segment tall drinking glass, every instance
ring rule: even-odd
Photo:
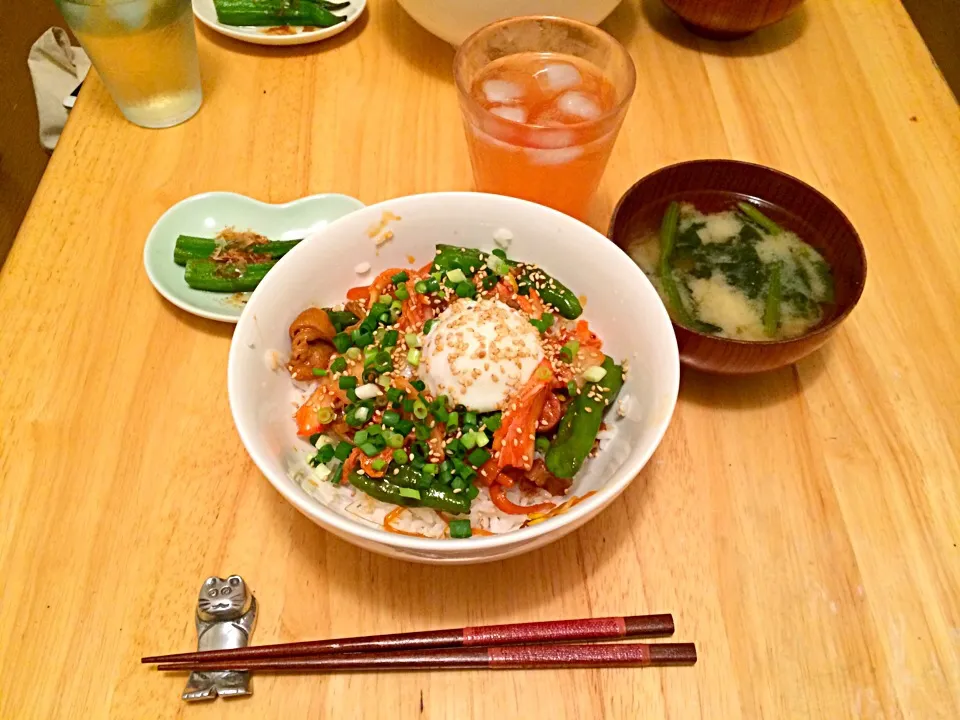
[[[626,49],[610,35],[590,25],[565,18],[536,16],[505,19],[480,29],[461,44],[453,64],[476,185],[480,191],[509,195],[538,202],[582,219],[601,178],[635,86],[635,67]]]
[[[196,113],[202,101],[195,32],[191,0],[57,0],[58,7],[90,58],[104,84],[126,118],[137,125],[150,128],[168,127],[185,121]]]

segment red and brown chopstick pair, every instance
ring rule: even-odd
[[[561,644],[579,641],[664,637],[674,634],[674,624],[671,614],[598,618],[497,625],[269,645],[228,650],[186,653],[144,657],[142,663],[159,663],[159,670],[179,671],[194,670],[208,671],[229,669],[280,672],[307,672],[349,670],[405,670],[484,668],[611,667],[692,665],[697,659],[695,646],[691,643]]]

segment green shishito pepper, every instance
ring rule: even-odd
[[[270,269],[274,266],[276,262],[260,263],[252,263],[241,266],[228,263],[219,263],[209,260],[199,260],[191,259],[186,262],[185,281],[191,288],[208,291],[233,293],[250,291],[254,290]]]
[[[174,251],[174,263],[183,266],[189,259],[209,259],[219,246],[216,239],[183,235],[179,235],[176,241]],[[272,241],[248,247],[246,252],[276,260],[283,256],[298,244],[301,240],[291,240],[287,241]]]
[[[345,21],[346,17],[333,14],[330,9],[343,9],[344,5],[325,2],[314,2],[307,0],[213,0],[219,23],[232,26],[303,26],[330,27]]]
[[[567,287],[537,267],[536,269],[526,269],[518,276],[518,281],[536,285],[540,296],[544,302],[554,307],[565,319],[577,319],[582,313],[582,306],[576,295]],[[487,263],[489,255],[476,249],[441,244],[437,246],[438,254],[434,257],[433,269],[445,272],[459,269],[471,275]],[[512,268],[518,265],[515,261],[506,261]]]
[[[600,381],[594,384],[589,383],[574,397],[561,420],[558,431],[545,456],[546,467],[556,477],[568,479],[574,477],[593,447],[602,422],[604,409],[610,404],[620,391],[623,381],[622,367],[616,364],[610,356],[606,356],[602,366],[606,373]]]
[[[418,472],[412,468],[401,468],[402,477],[388,474],[384,479],[378,479],[352,472],[348,479],[351,485],[374,498],[386,502],[409,507],[422,506],[455,514],[469,513],[471,501],[465,492],[455,493],[450,489],[434,485],[424,488],[419,483]],[[420,487],[420,500],[402,495],[401,488]]]

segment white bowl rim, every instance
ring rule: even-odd
[[[254,312],[243,312],[231,342],[228,363],[228,397],[235,426],[245,448],[260,471],[281,495],[303,514],[321,524],[329,524],[348,536],[355,536],[367,542],[419,553],[437,553],[474,550],[477,557],[483,557],[484,551],[525,543],[550,533],[568,524],[576,525],[602,510],[630,485],[659,446],[672,419],[679,393],[679,351],[674,341],[670,373],[673,383],[669,390],[669,411],[661,414],[646,452],[620,469],[616,480],[604,486],[563,514],[528,527],[500,534],[461,539],[412,537],[366,526],[347,518],[312,498],[294,492],[293,481],[286,475],[276,478],[264,468],[268,464],[253,447],[252,439],[238,421],[235,399],[241,391],[234,369],[238,361],[236,357],[243,349],[237,339],[243,326],[253,321]],[[417,203],[426,198],[455,201],[487,196],[509,205],[534,207],[537,211],[569,223],[580,224],[583,230],[600,242],[613,244],[608,238],[588,225],[551,208],[513,197],[464,191],[422,193],[390,199],[367,206],[336,220],[309,236],[285,256],[284,260],[296,256],[297,251],[325,233],[336,232],[338,225],[348,220],[355,221],[358,213],[378,214],[386,210],[402,212],[402,206],[409,203]],[[662,303],[656,303],[654,311],[670,329],[670,336],[674,337],[670,318]],[[638,284],[650,282],[637,265],[623,252],[622,259],[636,272]],[[262,284],[251,296],[246,309],[251,308],[262,289]]]

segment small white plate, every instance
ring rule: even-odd
[[[231,226],[241,231],[250,229],[275,241],[304,238],[339,218],[364,207],[363,203],[349,196],[338,194],[318,194],[283,204],[269,204],[238,194],[226,192],[207,192],[187,198],[168,209],[151,229],[144,248],[144,265],[149,279],[159,293],[173,304],[195,315],[228,323],[237,323],[250,293],[227,294],[192,289],[184,279],[184,268],[174,262],[173,255],[176,239],[181,234],[212,238],[223,228]]]
[[[306,32],[300,27],[291,27],[292,34],[274,34],[265,27],[239,26],[227,26],[218,22],[213,0],[192,0],[193,12],[199,21],[214,31],[235,39],[261,45],[286,46],[311,43],[331,37],[344,31],[358,19],[366,7],[366,0],[351,0],[349,7],[334,12],[334,14],[345,16],[346,21],[328,28],[319,28]]]

